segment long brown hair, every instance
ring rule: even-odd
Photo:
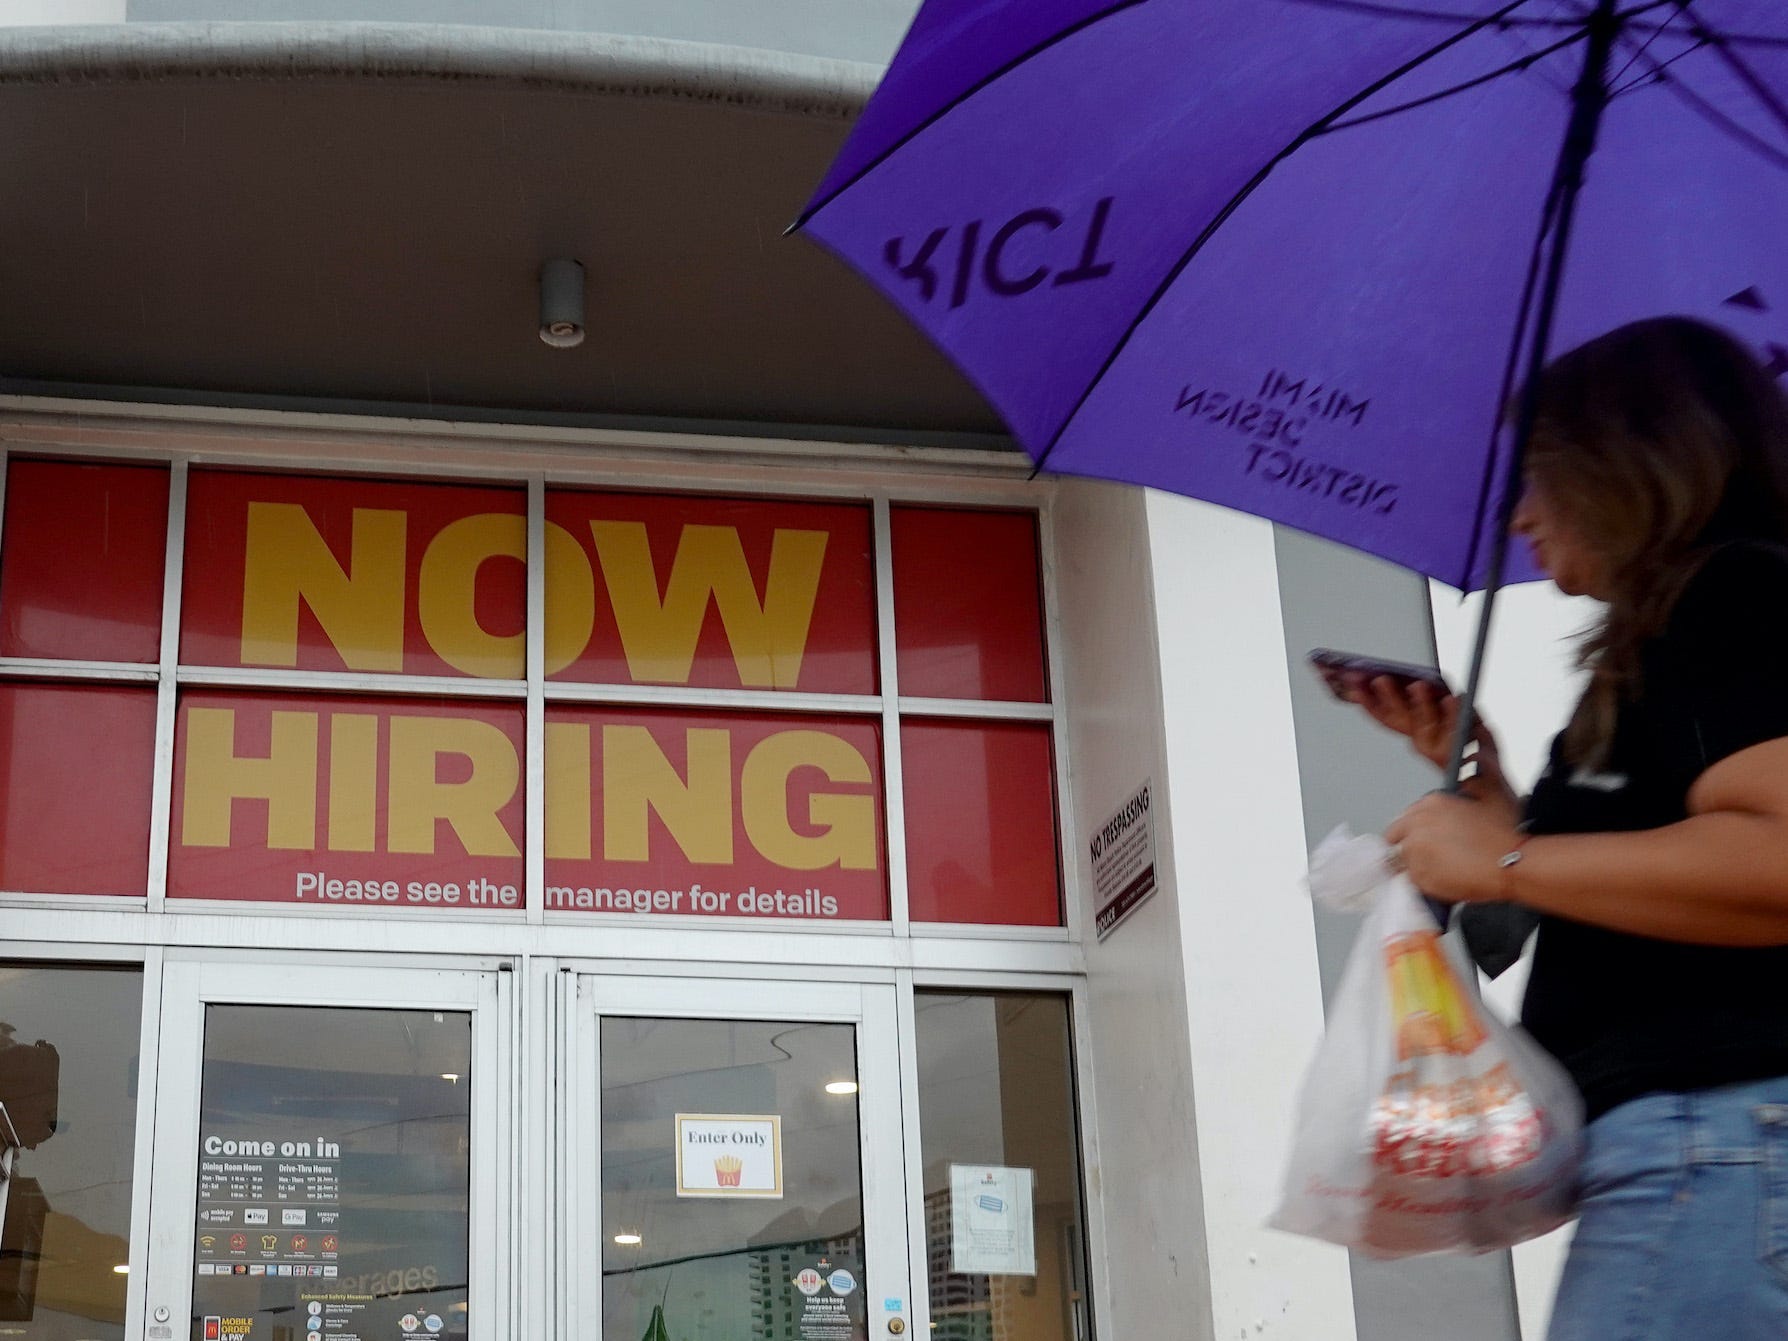
[[[1571,763],[1595,768],[1605,762],[1619,706],[1641,693],[1641,653],[1646,642],[1663,631],[1679,595],[1713,550],[1739,538],[1788,542],[1788,398],[1743,344],[1718,328],[1686,317],[1662,317],[1629,324],[1558,357],[1540,375],[1538,416],[1525,461],[1529,477],[1604,565],[1608,603],[1603,619],[1586,631],[1578,647],[1578,665],[1590,672],[1589,684],[1565,733],[1565,754]]]

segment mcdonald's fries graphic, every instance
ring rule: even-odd
[[[1442,949],[1437,932],[1417,931],[1390,938],[1383,950],[1399,1061],[1441,1052],[1467,1057],[1486,1041],[1487,1035]]]
[[[718,1183],[721,1187],[740,1187],[743,1166],[742,1161],[735,1156],[720,1156],[713,1161]]]

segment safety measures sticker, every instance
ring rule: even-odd
[[[806,1266],[792,1277],[791,1282],[800,1295],[797,1318],[799,1341],[853,1341],[861,1336],[864,1319],[856,1272],[822,1257],[816,1264]]]

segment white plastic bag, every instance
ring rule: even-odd
[[[1559,1065],[1519,1029],[1506,1026],[1480,1004],[1458,934],[1442,934],[1411,883],[1388,867],[1386,844],[1375,836],[1353,837],[1341,828],[1312,855],[1311,894],[1328,907],[1367,913],[1329,1013],[1327,1032],[1303,1084],[1284,1196],[1269,1224],[1386,1258],[1453,1249],[1487,1252],[1543,1234],[1570,1219],[1583,1108],[1574,1085]]]

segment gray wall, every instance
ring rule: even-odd
[[[607,33],[754,47],[874,63],[887,63],[917,8],[919,0],[128,0],[128,21],[357,21],[469,25]]]
[[[1343,821],[1359,832],[1379,830],[1409,802],[1437,785],[1437,775],[1399,740],[1374,726],[1359,712],[1336,703],[1302,660],[1307,649],[1324,646],[1433,665],[1435,652],[1427,582],[1412,573],[1283,527],[1275,530],[1306,831],[1312,846]],[[1353,1255],[1352,1268],[1357,1330],[1361,1341],[1514,1341],[1520,1336],[1509,1253],[1501,1252],[1478,1257],[1451,1255],[1390,1264]],[[1357,920],[1314,909],[1325,1001],[1333,995],[1357,928]]]

